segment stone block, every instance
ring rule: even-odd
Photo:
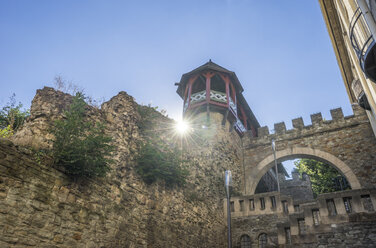
[[[319,125],[321,124],[323,119],[322,116],[321,112],[319,113],[313,114],[311,115],[311,119],[312,125]]]
[[[266,126],[258,128],[258,135],[259,137],[268,136],[269,134],[269,128]]]
[[[286,126],[284,122],[282,122],[274,124],[275,133],[278,134],[284,134],[286,131]]]
[[[340,120],[344,119],[344,117],[343,112],[341,108],[338,108],[330,110],[331,116],[333,121],[334,120]]]
[[[298,129],[302,129],[304,126],[304,122],[302,117],[298,117],[300,118],[296,118],[292,120],[292,122],[293,128]]]

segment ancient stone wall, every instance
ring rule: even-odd
[[[237,150],[225,134],[216,136],[217,142],[198,144],[188,144],[182,148],[191,151],[184,154],[184,159],[190,160],[188,167],[191,173],[186,186],[181,188],[167,189],[161,184],[146,185],[134,171],[135,162],[138,152],[138,142],[143,140],[137,125],[140,118],[133,98],[122,92],[107,102],[99,109],[88,107],[88,118],[105,121],[106,131],[113,139],[116,150],[113,155],[114,162],[111,166],[112,170],[105,178],[99,179],[71,181],[60,168],[55,168],[50,157],[40,157],[37,149],[51,147],[51,137],[48,130],[55,119],[62,118],[62,112],[71,101],[71,96],[46,87],[42,90],[38,90],[31,107],[31,116],[21,131],[14,136],[12,141],[0,139],[0,247],[164,247],[224,247],[226,243],[226,231],[221,200],[224,196],[223,183],[223,173],[225,169],[239,168],[240,158]],[[161,117],[166,122],[159,125],[171,125],[171,120]]]

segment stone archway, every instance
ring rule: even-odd
[[[304,147],[293,147],[276,152],[277,160],[287,159],[291,159],[299,157],[302,158],[312,158],[324,162],[328,163],[336,168],[341,173],[345,176],[349,183],[352,189],[360,189],[361,186],[359,181],[349,166],[335,156],[327,152],[321,151],[321,150]],[[258,183],[263,175],[273,166],[274,158],[273,154],[271,154],[258,163],[256,167],[250,167],[246,169],[246,194],[254,194]]]

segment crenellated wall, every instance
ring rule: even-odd
[[[245,136],[243,139],[244,160],[246,175],[245,190],[246,194],[253,194],[259,180],[273,165],[274,158],[272,153],[271,144],[271,140],[274,139],[276,143],[276,154],[278,163],[288,159],[301,158],[313,158],[330,164],[337,168],[348,180],[353,189],[366,188],[374,187],[376,183],[376,162],[375,158],[376,144],[376,140],[374,136],[365,111],[357,105],[352,105],[354,114],[350,116],[344,116],[341,109],[337,109],[331,110],[332,120],[323,120],[321,113],[311,115],[312,125],[304,125],[302,118],[292,119],[293,129],[287,130],[284,122],[275,124],[274,129],[276,133],[270,134],[268,127],[262,127],[258,129],[258,137]]]

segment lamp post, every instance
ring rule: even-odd
[[[228,234],[228,248],[231,248],[232,244],[231,237],[231,218],[230,199],[230,187],[232,183],[232,177],[231,172],[230,170],[226,170],[225,173],[225,184],[227,200],[227,217],[228,231],[227,236]]]
[[[280,192],[279,176],[277,163],[276,154],[275,140],[273,138],[272,141],[272,148],[274,157],[275,167],[276,174],[277,186],[278,192]]]

